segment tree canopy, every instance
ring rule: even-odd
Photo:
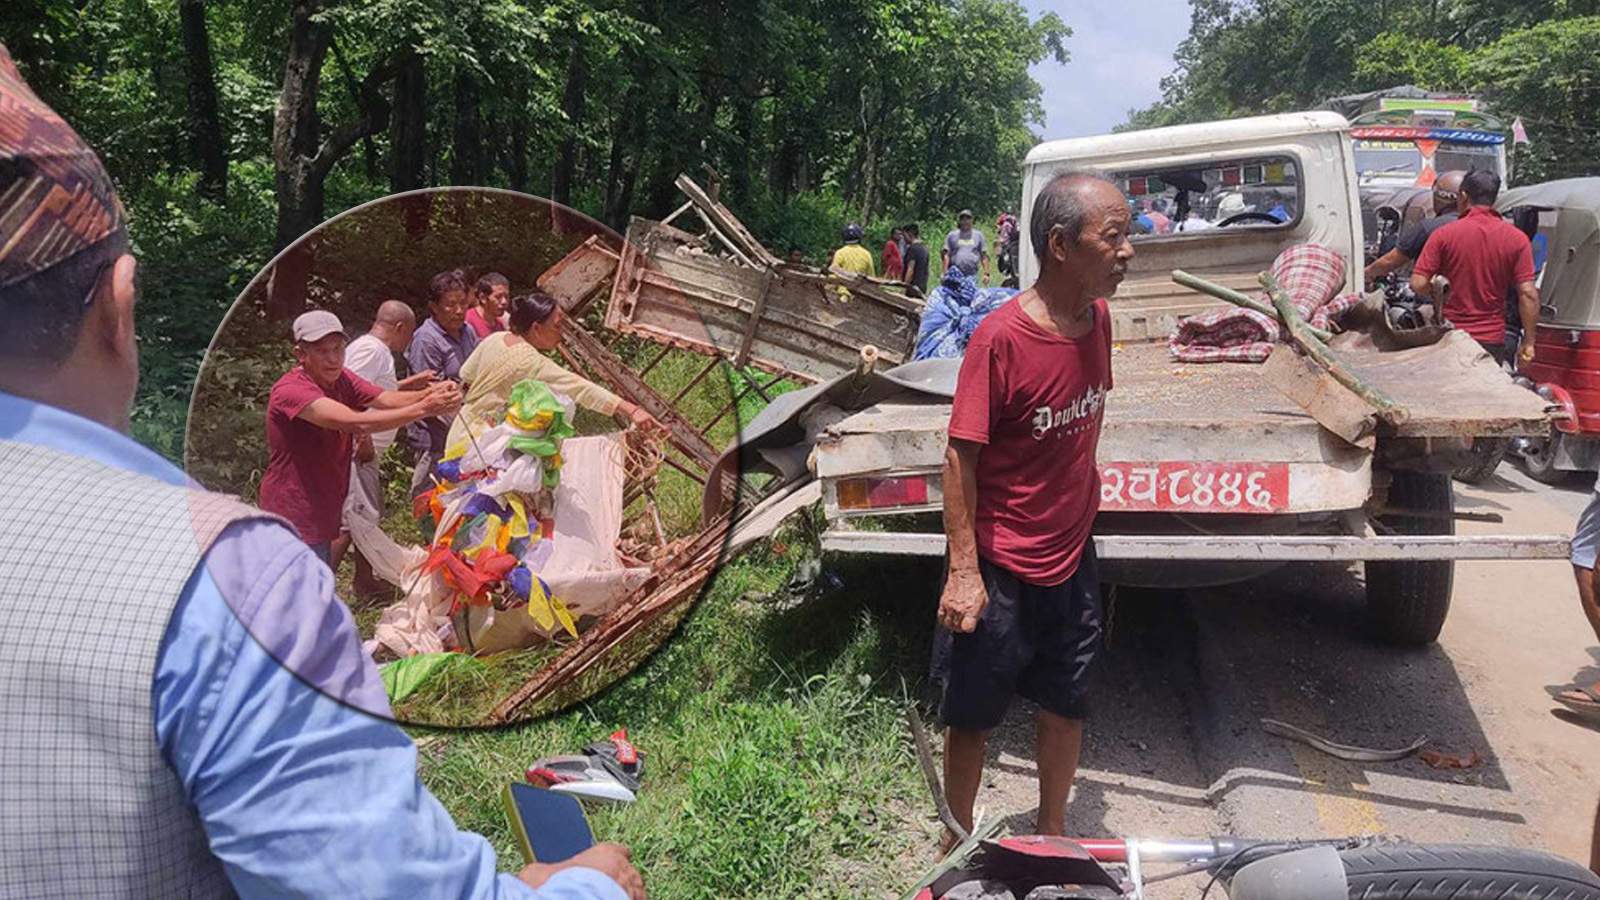
[[[1600,32],[1600,0],[1191,0],[1191,29],[1177,52],[1177,70],[1163,82],[1161,101],[1131,113],[1127,127],[1144,127],[1315,108],[1332,96],[1410,83],[1431,90],[1468,92],[1485,100],[1489,110],[1509,120],[1522,117],[1533,143],[1520,149],[1516,167],[1517,180],[1532,181],[1600,172],[1600,151],[1589,137],[1600,132],[1600,53],[1594,52]]]
[[[331,0],[18,0],[0,9],[0,36],[34,87],[101,153],[131,212],[133,239],[145,269],[140,328],[147,380],[136,414],[140,437],[175,457],[185,400],[202,352],[229,303],[273,254],[332,214],[392,192],[453,183],[501,187],[547,196],[622,230],[631,215],[662,216],[681,202],[672,183],[678,174],[720,173],[725,197],[761,240],[823,262],[846,221],[862,221],[877,239],[896,221],[1012,205],[1020,192],[1020,164],[1041,118],[1040,91],[1028,67],[1047,58],[1066,61],[1069,30],[1055,13],[1031,18],[1018,0],[829,0]]]

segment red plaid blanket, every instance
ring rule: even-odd
[[[1173,358],[1186,362],[1265,362],[1280,337],[1280,327],[1276,319],[1250,310],[1236,308],[1183,319],[1169,340],[1169,352]],[[1335,296],[1344,279],[1344,259],[1336,252],[1320,245],[1306,244],[1287,248],[1274,262],[1272,272],[1302,315],[1316,327],[1327,329],[1347,311],[1363,301],[1358,292]],[[1271,305],[1263,292],[1258,298]]]

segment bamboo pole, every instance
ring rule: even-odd
[[[1193,275],[1182,270],[1173,270],[1171,277],[1174,282],[1194,290],[1270,317],[1276,320],[1281,318],[1274,308],[1252,297]],[[1331,339],[1333,335],[1329,332],[1314,327],[1307,323],[1306,328],[1319,340],[1325,342]]]
[[[1368,384],[1344,365],[1315,333],[1315,329],[1307,323],[1271,273],[1263,271],[1257,279],[1267,292],[1288,335],[1314,361],[1345,387],[1359,396],[1377,411],[1380,418],[1392,426],[1403,425],[1409,418],[1408,411],[1379,389]]]

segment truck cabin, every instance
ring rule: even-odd
[[[1289,246],[1315,242],[1335,249],[1350,262],[1345,276],[1349,291],[1359,289],[1363,241],[1352,149],[1346,119],[1328,111],[1240,119],[1049,142],[1036,147],[1025,160],[1022,234],[1029,234],[1032,200],[1051,177],[1066,169],[1091,168],[1107,174],[1127,193],[1135,212],[1164,209],[1172,227],[1132,237],[1137,251],[1126,280],[1111,303],[1115,341],[1165,341],[1181,318],[1223,308],[1226,304],[1173,284],[1169,274],[1177,267],[1243,292],[1256,291],[1255,277]],[[1020,283],[1025,288],[1037,278],[1038,266],[1029,240],[1021,241]]]

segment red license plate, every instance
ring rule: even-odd
[[[1108,462],[1100,464],[1101,486],[1101,510],[1139,512],[1274,513],[1287,511],[1289,502],[1289,469],[1287,464],[1218,463],[1192,462]]]

